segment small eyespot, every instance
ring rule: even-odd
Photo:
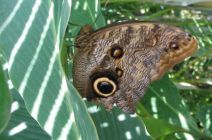
[[[111,50],[111,55],[114,59],[118,59],[122,57],[123,55],[123,49],[119,46],[114,46]]]
[[[123,70],[119,68],[116,68],[116,72],[119,77],[121,77],[123,74]]]
[[[117,87],[115,82],[106,77],[102,77],[98,78],[94,81],[93,86],[93,88],[96,93],[97,94],[104,97],[107,97],[113,94],[114,94],[115,90],[116,92]]]
[[[179,49],[179,45],[177,43],[173,42],[171,42],[169,46],[170,48],[175,50]]]
[[[189,41],[191,41],[192,35],[188,33],[186,35],[186,39]]]
[[[187,36],[191,38],[193,36],[191,34],[187,33]]]

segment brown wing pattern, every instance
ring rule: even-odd
[[[113,106],[115,104],[125,112],[134,113],[136,103],[143,95],[150,82],[159,79],[165,72],[176,64],[180,62],[185,58],[191,55],[197,48],[197,40],[189,34],[178,28],[167,25],[154,23],[133,22],[131,23],[125,23],[112,26],[92,32],[80,35],[77,39],[76,45],[78,46],[76,54],[74,58],[74,70],[73,77],[75,86],[81,95],[95,102],[103,104],[109,111]]]

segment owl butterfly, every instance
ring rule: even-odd
[[[132,22],[130,23],[121,23],[106,27],[93,32],[91,26],[87,26],[81,30],[80,35],[77,37],[76,42],[77,51],[74,57],[74,66],[73,75],[74,85],[82,96],[97,103],[103,104],[107,110],[112,110],[114,103],[125,112],[130,113],[135,113],[135,105],[144,94],[150,82],[160,79],[167,70],[171,68],[176,64],[180,62],[185,58],[191,55],[197,48],[197,41],[194,37],[180,29],[179,28],[163,24],[156,23],[136,22]]]

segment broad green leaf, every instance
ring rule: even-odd
[[[113,108],[111,111],[111,112],[105,110],[105,108],[101,106],[97,106],[89,102],[87,103],[89,112],[90,112],[96,126],[98,133],[99,137],[103,140],[113,139],[114,140],[127,140],[131,139],[140,140],[138,139],[147,140],[151,140],[153,139],[149,134],[146,129],[144,124],[142,121],[142,119],[135,114],[131,115],[127,114],[123,112],[119,109],[117,108]]]
[[[27,111],[23,100],[19,94],[15,89],[11,89],[10,91],[11,91],[13,99],[11,112],[11,114],[12,112],[10,121],[8,125],[5,129],[1,135],[0,133],[0,139],[3,140],[51,140],[50,136],[43,130],[41,128],[37,122],[33,119]]]
[[[171,82],[167,76],[164,76],[163,79],[162,79],[151,84],[147,92],[143,98],[142,97],[141,103],[144,107],[153,117],[166,121],[179,127],[181,127],[186,130],[193,134],[196,137],[200,137],[198,138],[204,137],[202,133],[199,130],[193,118],[190,116],[189,111],[185,103],[181,97],[180,98],[179,93],[177,89],[173,83]],[[195,139],[191,135],[185,134],[182,136],[187,139]],[[138,108],[138,112],[142,117],[142,110],[139,109],[139,106]]]
[[[7,84],[7,80],[5,74],[5,73],[2,66],[3,66],[2,61],[2,55],[0,52],[0,133],[2,132],[7,125],[10,119],[10,113],[11,101],[11,97],[8,85]],[[1,49],[0,51],[1,53]]]
[[[67,82],[61,66],[59,51],[68,21],[70,14],[72,4],[70,0],[56,1],[45,0],[27,1],[22,0],[16,1],[5,1],[1,0],[0,12],[2,16],[0,20],[0,44],[7,60],[8,60],[8,65],[9,75],[14,86],[24,99],[27,109],[33,117],[53,139],[91,139],[93,140],[98,139],[96,129],[88,113],[85,108],[85,105],[78,95],[76,91],[72,90],[73,86],[68,82]]]

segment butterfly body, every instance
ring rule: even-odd
[[[192,54],[196,50],[197,44],[196,39],[187,33],[178,28],[162,24],[141,22],[134,22],[130,23],[122,23],[94,31],[86,32],[86,34],[81,33],[76,41],[77,51],[74,60],[74,71],[73,75],[74,81],[74,85],[82,96],[99,103],[103,104],[108,110],[112,109],[114,103],[124,111],[130,113],[134,113],[136,103],[143,95],[150,82],[158,79],[169,69],[181,61],[186,57]]]

